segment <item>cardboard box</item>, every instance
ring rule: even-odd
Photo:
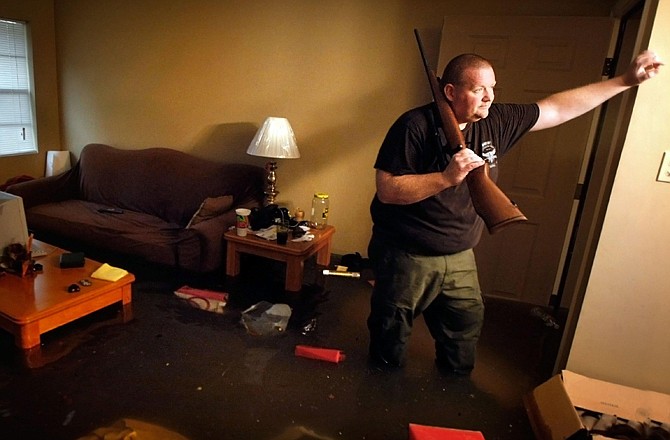
[[[642,422],[650,420],[659,423],[670,423],[670,395],[636,389],[590,378],[565,370],[561,374],[554,376],[524,397],[524,404],[533,430],[538,440],[581,440],[594,438],[583,425],[576,408],[584,409],[605,414],[614,415],[621,419]]]
[[[485,440],[485,439],[481,432],[438,427],[414,424],[410,423],[409,428],[409,440]]]

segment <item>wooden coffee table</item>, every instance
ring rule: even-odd
[[[65,250],[35,241],[43,248],[52,249],[46,256],[37,258],[36,262],[43,265],[43,271],[23,277],[9,273],[0,276],[0,327],[14,335],[16,345],[24,350],[39,350],[41,334],[120,301],[123,307],[123,323],[132,319],[131,296],[131,285],[135,278],[131,273],[116,282],[94,279],[89,276],[102,264],[87,258],[84,267],[63,269],[59,268],[59,257]],[[78,284],[80,292],[68,293],[68,286],[72,284]],[[88,286],[79,285],[81,279],[89,280],[92,284]]]
[[[332,238],[336,228],[327,225],[322,229],[312,229],[308,232],[314,235],[314,239],[310,241],[293,242],[289,235],[289,241],[284,245],[277,244],[275,240],[270,241],[250,233],[245,236],[238,236],[235,230],[226,231],[225,236],[227,248],[226,274],[230,276],[237,276],[240,272],[240,254],[245,253],[259,256],[286,263],[286,271],[285,290],[296,292],[301,290],[304,273],[304,261],[316,253],[317,265],[328,266],[330,262]]]

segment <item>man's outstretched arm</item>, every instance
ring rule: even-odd
[[[662,63],[654,52],[648,50],[639,54],[633,61],[625,73],[607,80],[590,84],[551,95],[537,102],[540,109],[539,119],[530,131],[535,131],[554,127],[577,117],[593,109],[614,96],[655,76],[659,73]]]

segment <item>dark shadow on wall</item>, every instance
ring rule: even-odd
[[[186,149],[186,152],[195,156],[214,161],[221,162],[233,162],[257,164],[259,163],[245,153],[250,143],[259,127],[255,124],[248,122],[235,122],[206,126],[201,132],[190,150]]]

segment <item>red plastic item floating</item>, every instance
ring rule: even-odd
[[[344,360],[346,356],[341,350],[321,348],[304,345],[297,345],[295,348],[295,355],[312,359],[321,360],[337,363]]]
[[[409,423],[409,440],[486,440],[480,431],[470,431],[438,427],[419,425]]]

